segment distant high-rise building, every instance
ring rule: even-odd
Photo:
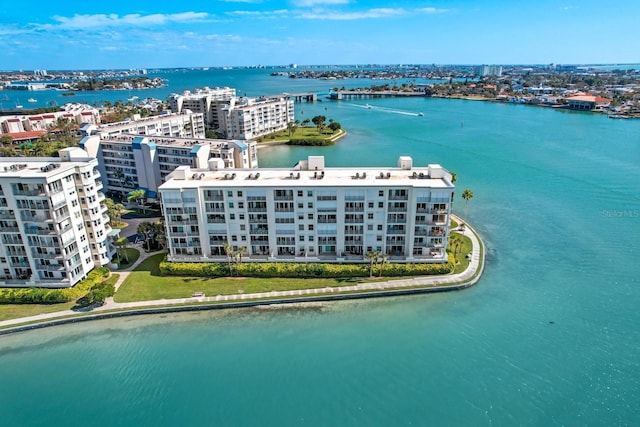
[[[502,66],[496,65],[484,65],[480,66],[478,74],[483,77],[486,76],[494,76],[498,77],[502,76]]]

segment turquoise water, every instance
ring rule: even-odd
[[[399,155],[412,155],[415,164],[439,163],[459,175],[455,212],[465,214],[460,192],[468,186],[475,194],[468,207],[468,217],[487,242],[487,271],[477,287],[454,293],[326,304],[323,308],[272,310],[260,309],[141,317],[52,328],[0,338],[0,404],[3,426],[44,425],[481,425],[503,426],[524,425],[640,425],[640,362],[638,240],[640,232],[640,120],[611,120],[602,116],[515,105],[436,99],[378,99],[358,102],[296,104],[297,118],[323,114],[341,123],[350,134],[331,148],[272,147],[259,149],[261,166],[288,166],[310,154],[325,154],[327,165],[394,165]],[[269,93],[292,90],[276,79]],[[233,84],[210,82],[209,86]]]

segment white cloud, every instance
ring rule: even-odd
[[[333,5],[348,4],[350,0],[292,0],[291,2],[294,6],[299,7],[311,7],[321,5]]]
[[[447,9],[423,8],[409,10],[402,8],[375,8],[356,12],[342,12],[335,10],[316,9],[309,12],[301,12],[298,17],[303,19],[324,20],[348,20],[371,19],[375,19],[405,16],[412,14],[430,14],[447,12]]]
[[[152,14],[148,15],[132,14],[120,16],[116,14],[105,14],[83,15],[76,14],[71,17],[57,16],[52,17],[58,24],[46,24],[39,27],[43,29],[53,29],[57,28],[66,29],[91,29],[118,26],[145,26],[145,27],[170,23],[188,22],[201,21],[210,16],[206,13],[202,12],[184,12],[173,14]]]
[[[280,10],[266,11],[237,11],[227,12],[226,14],[230,16],[237,17],[267,18],[282,18],[289,14],[289,11],[285,9]]]

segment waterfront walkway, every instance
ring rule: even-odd
[[[430,276],[365,283],[361,283],[350,286],[254,293],[167,299],[121,303],[115,302],[113,297],[107,298],[105,305],[93,309],[90,313],[97,316],[113,311],[134,311],[152,307],[182,306],[186,304],[204,304],[209,303],[224,307],[225,303],[230,304],[254,301],[263,304],[289,303],[302,298],[314,297],[319,300],[328,299],[330,294],[333,300],[337,294],[351,297],[381,295],[379,296],[401,294],[404,289],[407,293],[428,292],[463,289],[472,286],[480,279],[484,266],[484,252],[481,241],[468,224],[463,231],[457,231],[471,239],[472,245],[471,258],[468,268],[463,272],[455,274]],[[62,317],[77,316],[83,312],[70,310],[62,311],[9,320],[0,322],[0,328],[10,327],[27,323],[47,322]],[[125,271],[115,272],[120,275],[115,284],[116,292],[128,276],[143,260],[156,253],[145,253],[140,246],[141,255],[138,260]],[[459,217],[451,216],[459,224],[464,223]]]

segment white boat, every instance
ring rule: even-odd
[[[365,106],[367,109],[371,109],[373,107],[371,105],[367,104],[365,104]]]
[[[420,112],[416,115],[420,116],[424,116],[424,113]]]
[[[29,98],[28,101],[28,102],[33,103],[39,102],[36,100],[38,99],[33,98]]]

